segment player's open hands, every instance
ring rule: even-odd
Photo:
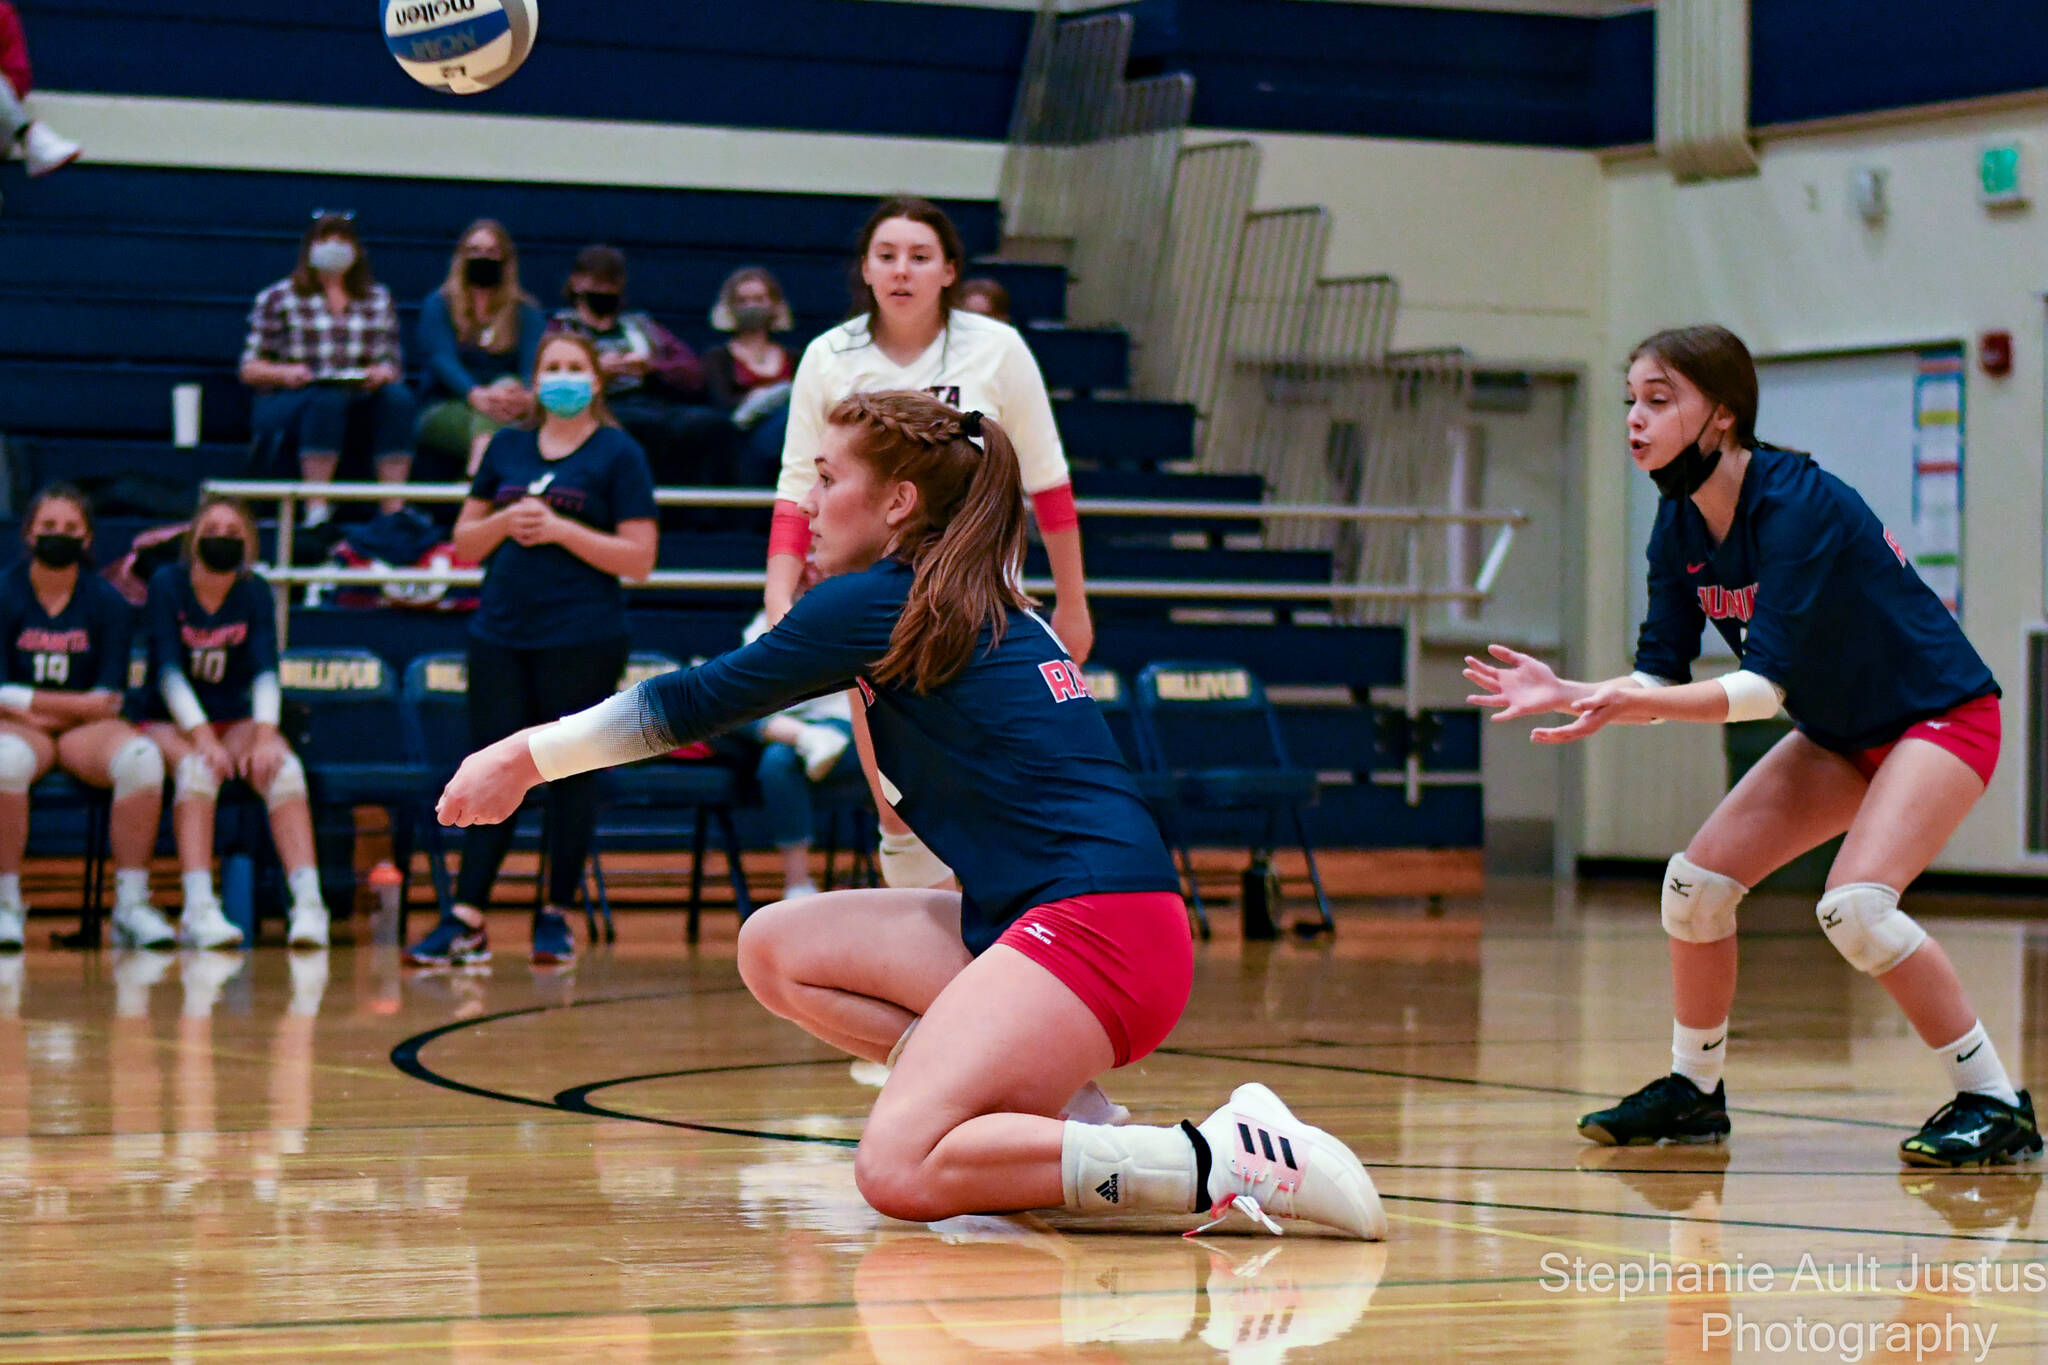
[[[528,731],[521,731],[466,757],[442,794],[435,810],[442,825],[457,826],[499,823],[515,814],[526,794],[543,780],[529,751]]]
[[[1468,704],[1494,709],[1493,721],[1505,721],[1526,716],[1568,710],[1572,693],[1549,666],[1532,657],[1498,644],[1488,647],[1497,664],[1466,656],[1463,676],[1482,691],[1466,698]]]
[[[1531,732],[1531,739],[1538,743],[1561,744],[1585,738],[1609,724],[1644,724],[1649,718],[1641,713],[1640,705],[1646,695],[1645,689],[1632,682],[1605,682],[1584,696],[1567,704],[1566,709],[1576,717],[1571,722],[1562,726],[1539,728]]]

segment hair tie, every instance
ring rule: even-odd
[[[962,415],[960,422],[960,431],[963,436],[973,439],[980,439],[983,435],[983,414],[978,410],[970,410]]]

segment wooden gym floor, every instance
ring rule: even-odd
[[[1650,887],[1500,883],[1432,918],[1416,902],[1346,902],[1336,943],[1242,944],[1225,931],[1201,949],[1194,1000],[1165,1051],[1105,1081],[1146,1122],[1205,1116],[1239,1080],[1259,1077],[1366,1157],[1394,1223],[1382,1246],[1227,1226],[1195,1243],[1173,1234],[1194,1220],[1154,1221],[1152,1233],[1060,1215],[904,1226],[874,1216],[854,1192],[849,1148],[871,1097],[841,1059],[753,1005],[733,972],[731,915],[716,913],[698,950],[682,946],[678,914],[622,913],[619,938],[554,976],[527,965],[523,916],[497,915],[489,972],[406,976],[392,946],[339,947],[324,957],[29,952],[0,962],[0,1361],[1187,1360],[2027,1360],[2048,1358],[2048,1223],[2033,1220],[2038,1174],[1900,1174],[1895,1143],[1944,1098],[1937,1069],[1878,990],[1835,959],[1802,899],[1761,897],[1745,911],[1744,981],[1729,1058],[1736,1134],[1727,1149],[1592,1149],[1573,1133],[1575,1116],[1651,1078],[1669,1061],[1665,953]],[[2048,958],[2015,904],[1918,897],[1914,908],[1943,937],[2014,1071],[2039,1081],[2048,1060]]]

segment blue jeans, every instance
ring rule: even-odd
[[[810,800],[811,784],[805,772],[803,760],[790,745],[766,742],[755,771],[773,840],[778,847],[810,843],[815,823]],[[852,727],[843,721],[816,722],[837,728],[850,735]],[[834,766],[834,773],[855,753],[850,745]]]
[[[352,419],[366,427],[371,435],[370,453],[374,461],[412,457],[416,401],[404,384],[394,382],[369,391],[355,385],[316,383],[297,389],[278,389],[259,393],[254,400],[251,425],[258,437],[273,436],[299,455],[341,454]]]

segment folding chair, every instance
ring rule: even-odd
[[[403,937],[405,893],[414,847],[423,847],[428,855],[430,879],[442,914],[452,905],[444,838],[432,808],[437,791],[433,772],[408,741],[408,728],[391,671],[380,656],[362,648],[290,649],[280,659],[279,677],[284,697],[304,709],[304,731],[296,739],[314,810],[382,806],[390,816],[394,861],[401,873],[399,934]]]
[[[1084,681],[1135,779],[1140,793],[1163,833],[1179,855],[1189,905],[1201,938],[1211,938],[1211,930],[1185,836],[1181,833],[1182,819],[1179,803],[1179,783],[1161,767],[1139,727],[1124,680],[1116,671],[1100,667],[1084,668]]]
[[[1264,822],[1244,879],[1243,913],[1245,938],[1273,938],[1277,933],[1268,903],[1273,879],[1270,864],[1275,822],[1284,812],[1291,820],[1306,862],[1321,918],[1308,932],[1333,932],[1335,927],[1301,811],[1318,797],[1315,771],[1294,765],[1288,757],[1275,714],[1258,679],[1249,670],[1231,662],[1173,661],[1152,663],[1139,675],[1136,704],[1141,730],[1162,768],[1176,780],[1178,801],[1191,811],[1241,811],[1259,814]]]

